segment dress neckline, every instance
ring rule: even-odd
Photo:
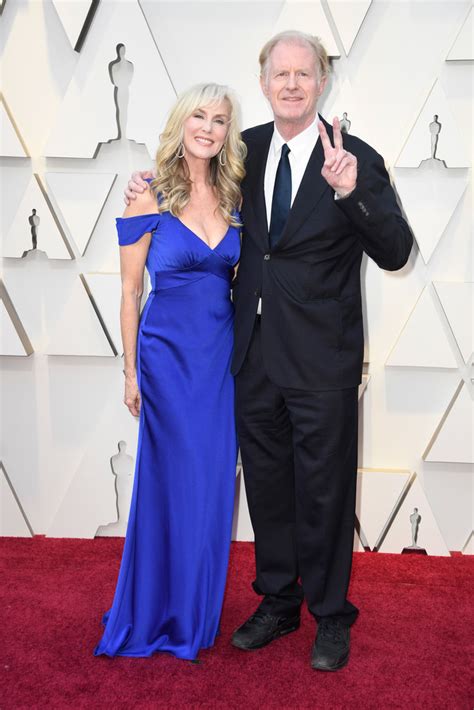
[[[227,230],[223,236],[219,240],[215,247],[211,247],[205,240],[196,233],[182,221],[179,217],[175,217],[180,224],[192,235],[197,239],[206,247],[212,252],[216,251],[226,238],[232,226],[230,223]]]

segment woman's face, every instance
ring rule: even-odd
[[[198,108],[184,121],[184,133],[183,140],[186,157],[191,156],[198,159],[208,160],[217,155],[225,142],[229,128],[229,123],[231,116],[231,107],[228,99],[223,99],[220,103]]]

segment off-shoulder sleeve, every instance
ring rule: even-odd
[[[146,233],[155,231],[158,225],[160,218],[159,213],[150,213],[152,214],[139,215],[131,217],[121,218],[116,218],[116,225],[118,236],[118,241],[120,246],[130,245],[138,241]]]

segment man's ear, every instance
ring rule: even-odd
[[[320,97],[324,91],[325,88],[328,80],[328,77],[326,76],[319,81],[318,93],[318,97]]]
[[[260,83],[261,89],[266,98],[268,99],[269,95],[267,83],[266,79],[262,73],[260,76]]]

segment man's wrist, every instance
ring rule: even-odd
[[[348,190],[336,190],[335,193],[335,199],[344,199],[351,195],[354,190],[355,190],[356,186],[355,184],[352,189]]]

